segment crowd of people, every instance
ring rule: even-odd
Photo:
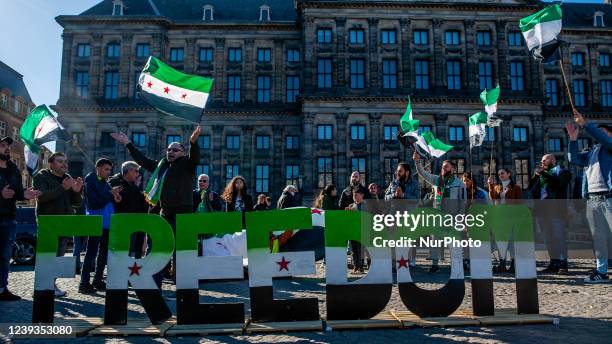
[[[101,215],[103,220],[103,235],[84,238],[74,237],[73,255],[77,256],[76,272],[80,275],[79,293],[87,294],[105,290],[104,273],[106,265],[111,214],[117,213],[153,213],[161,215],[176,232],[176,215],[185,213],[242,212],[244,229],[244,212],[273,209],[271,198],[264,194],[258,195],[255,202],[243,177],[235,175],[220,194],[211,190],[209,175],[197,175],[197,189],[192,189],[196,178],[195,171],[201,155],[196,141],[202,129],[198,126],[191,135],[189,148],[178,142],[171,143],[161,159],[148,158],[122,133],[112,133],[113,139],[126,147],[133,160],[122,163],[118,174],[112,176],[113,162],[105,157],[95,161],[95,170],[83,178],[73,178],[68,173],[68,156],[58,151],[47,158],[48,167],[36,172],[31,188],[23,188],[20,171],[10,158],[12,139],[8,137],[0,138],[0,301],[20,300],[8,290],[9,265],[15,233],[16,201],[36,200],[36,215],[73,215],[79,207],[84,207],[86,215]],[[395,200],[404,199],[439,207],[445,200],[459,200],[497,204],[509,203],[527,196],[512,178],[512,171],[506,168],[499,169],[496,176],[489,176],[483,189],[477,185],[471,172],[458,176],[453,161],[443,160],[439,174],[429,173],[416,149],[410,163],[399,163],[393,179],[382,193],[377,184],[362,185],[359,172],[352,172],[348,185],[339,193],[333,184],[326,185],[315,199],[313,207],[324,210],[363,211],[365,199]],[[569,147],[568,162],[583,167],[582,197],[587,199],[586,215],[592,236],[597,268],[583,281],[589,283],[608,282],[608,260],[612,247],[612,127],[587,121],[580,113],[574,111],[574,121],[567,124]],[[566,200],[568,196],[571,173],[556,162],[555,156],[547,154],[542,157],[540,166],[535,170],[526,193],[538,200]],[[550,260],[543,273],[568,274],[567,220],[560,216],[536,216],[544,234]],[[359,241],[349,241],[353,272],[362,273],[369,267],[368,254]],[[302,206],[297,186],[287,185],[277,201],[276,210]],[[134,233],[131,242],[131,255],[141,258],[149,247],[144,233]],[[577,142],[579,126],[598,142],[591,150],[579,152]],[[506,257],[498,256],[494,272],[512,272],[514,268],[510,249],[510,265],[506,265]],[[282,247],[293,233],[289,231],[270,239],[272,250]],[[174,278],[174,257],[172,263],[154,278],[160,287],[163,278]],[[439,271],[438,263],[441,258],[441,249],[431,249],[431,274]],[[554,202],[543,202],[534,211],[546,213],[558,211]],[[58,255],[65,255],[69,239],[63,238],[58,247]],[[142,187],[142,170],[150,171],[151,175],[146,187]],[[420,178],[431,187],[431,192],[421,195]],[[410,265],[415,266],[416,250],[411,250]],[[56,287],[55,296],[65,296],[65,292]],[[80,255],[84,247],[85,256],[81,268]]]

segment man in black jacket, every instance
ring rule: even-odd
[[[559,210],[566,208],[565,200],[567,199],[569,191],[569,185],[571,178],[571,173],[566,169],[557,164],[555,156],[550,154],[545,154],[541,160],[541,164],[535,171],[534,175],[531,179],[528,188],[534,200],[539,200],[534,209],[534,214],[541,231],[544,233],[546,244],[550,259],[548,266],[540,272],[566,274],[568,273],[568,265],[567,260],[568,256],[566,234],[567,219],[564,219],[565,214],[560,214]]]
[[[293,185],[287,185],[283,191],[282,194],[277,202],[277,209],[283,209],[295,207],[299,206],[296,194],[299,190]]]
[[[116,199],[114,203],[115,213],[148,213],[148,206],[143,193],[137,184],[137,181],[140,175],[139,171],[140,167],[135,161],[125,161],[121,167],[121,172],[115,175],[109,179],[109,184],[113,187],[121,186],[120,198]],[[144,233],[141,232],[132,234],[130,251],[134,253],[135,258],[142,258],[144,251],[145,237]]]
[[[354,171],[351,175],[350,183],[342,192],[339,202],[339,209],[345,209],[354,202],[353,198],[353,194],[356,189],[361,190],[366,199],[370,198],[368,190],[361,184],[360,179],[360,174],[358,171]]]
[[[16,201],[35,199],[40,195],[40,192],[31,188],[23,190],[22,181],[22,176],[17,166],[10,159],[11,148],[10,147],[13,142],[12,138],[3,136],[0,140],[0,301],[16,301],[21,299],[20,297],[11,293],[8,289],[8,279],[10,264],[16,232],[16,226],[15,222],[16,212]]]
[[[205,212],[222,211],[222,203],[219,194],[211,190],[210,189],[210,177],[206,174],[202,174],[198,176],[198,189],[193,190],[193,212]]]

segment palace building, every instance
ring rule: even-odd
[[[149,156],[161,157],[168,142],[187,142],[194,125],[183,120],[158,113],[140,99],[136,88],[138,76],[150,55],[158,57],[180,71],[214,78],[214,87],[201,121],[204,130],[199,142],[202,154],[198,172],[210,174],[212,188],[219,191],[233,175],[244,175],[251,193],[279,196],[285,184],[297,184],[307,201],[328,182],[344,188],[353,169],[361,172],[365,183],[388,184],[398,162],[409,159],[412,154],[395,140],[400,120],[410,96],[415,117],[421,120],[421,130],[428,130],[456,148],[443,158],[455,160],[459,172],[472,170],[481,186],[490,168],[509,167],[523,187],[544,153],[553,153],[566,163],[567,139],[563,126],[572,115],[558,64],[542,65],[531,58],[518,27],[519,19],[539,10],[544,4],[534,0],[505,0],[487,1],[449,0],[406,1],[396,0],[296,0],[105,0],[78,15],[63,15],[55,18],[63,28],[63,53],[60,97],[55,108],[74,139],[68,150],[73,175],[81,175],[93,169],[74,145],[78,144],[91,157],[108,156],[118,164],[130,158],[125,148],[114,144],[110,132],[125,131],[136,145]],[[575,105],[589,118],[611,123],[612,97],[612,4],[567,4],[563,6],[562,57]],[[467,116],[484,109],[478,97],[483,88],[492,88],[499,82],[502,91],[498,114],[505,121],[500,128],[490,128],[483,146],[469,150]],[[593,144],[585,135],[579,143],[584,147]]]

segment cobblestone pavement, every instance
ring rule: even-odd
[[[581,259],[570,262],[570,276],[540,275],[538,285],[540,312],[560,318],[560,325],[537,325],[411,329],[397,330],[361,330],[318,332],[294,332],[279,334],[265,334],[257,335],[160,338],[144,337],[81,337],[70,341],[77,343],[95,343],[99,342],[118,343],[214,342],[219,343],[248,342],[265,342],[288,343],[301,342],[318,343],[350,341],[380,343],[410,342],[427,343],[463,342],[486,343],[609,343],[612,335],[612,284],[586,285],[581,281],[592,267],[592,260]],[[10,289],[24,298],[21,302],[0,303],[0,323],[28,323],[31,317],[33,285],[34,278],[33,267],[13,267],[10,277]],[[57,284],[69,293],[67,297],[56,299],[55,308],[57,316],[72,317],[103,317],[104,294],[82,295],[77,292],[78,283],[76,279],[60,279]],[[321,316],[325,316],[325,302],[324,271],[322,265],[317,265],[317,275],[298,278],[275,280],[275,298],[306,297],[318,297]],[[223,297],[225,301],[246,302],[247,313],[249,308],[247,281],[233,281],[201,284],[202,301]],[[497,275],[494,285],[496,308],[516,308],[514,279],[509,275]],[[412,269],[414,279],[424,288],[439,288],[449,277],[449,266],[443,266],[441,272],[432,276],[426,272],[429,264],[426,260],[419,260],[417,269]],[[129,291],[129,318],[145,318],[144,312],[134,293]],[[387,309],[406,310],[395,287]],[[66,339],[58,340],[24,339],[14,341],[20,343],[65,343]],[[465,298],[461,307],[468,310],[471,306],[471,285],[467,281]],[[169,284],[164,284],[164,295],[174,288]],[[176,301],[168,301],[175,315]],[[0,334],[0,339],[10,341],[4,334]]]

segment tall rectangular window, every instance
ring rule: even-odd
[[[91,49],[90,44],[87,43],[77,44],[77,56],[83,58],[85,58],[90,57],[91,53]]]
[[[209,175],[209,165],[205,164],[197,164],[196,167],[195,176],[197,177],[203,174]],[[194,187],[196,188],[198,187],[198,183],[197,180],[194,180]]]
[[[288,103],[292,103],[296,101],[296,97],[299,95],[300,91],[300,83],[299,76],[287,76],[287,101]]]
[[[240,136],[236,135],[227,135],[226,138],[226,148],[229,149],[236,150],[240,149]]]
[[[271,60],[271,49],[269,48],[258,48],[257,53],[257,58],[258,62],[264,62],[269,63]]]
[[[329,184],[333,184],[333,163],[331,157],[319,157],[317,160],[317,172],[318,188],[322,188]]]
[[[241,82],[240,76],[228,76],[228,102],[232,103],[236,103],[240,102]]]
[[[107,54],[106,54],[108,58],[119,58],[120,56],[120,44],[116,42],[112,42],[107,45]]]
[[[575,106],[583,107],[586,106],[586,81],[584,80],[579,79],[577,80],[573,80],[573,90],[574,102]]]
[[[295,150],[299,149],[299,136],[296,136],[290,135],[285,137],[285,148],[288,150]]]
[[[572,67],[573,66],[584,66],[584,60],[585,58],[584,53],[579,52],[575,52],[571,54]]]
[[[527,127],[514,127],[513,130],[513,141],[518,142],[527,142],[528,138],[527,135]]]
[[[166,144],[166,146],[169,146],[171,143],[176,142],[181,142],[181,136],[179,135],[167,135]]]
[[[449,129],[449,140],[452,141],[463,141],[464,139],[464,127],[460,126],[450,126]]]
[[[425,60],[415,60],[415,89],[429,89],[429,61]]]
[[[549,138],[548,143],[548,151],[552,153],[557,152],[561,152],[562,143],[560,138]]]
[[[523,40],[522,35],[520,32],[514,31],[508,33],[508,45],[512,47],[518,47],[523,45]]]
[[[257,135],[256,138],[256,149],[259,150],[265,150],[270,148],[270,136],[266,135]]]
[[[226,164],[225,179],[225,184],[229,184],[230,183],[232,178],[239,175],[239,165],[237,164]]]
[[[457,90],[461,89],[461,66],[460,62],[455,60],[451,60],[446,62],[447,68],[447,88],[450,90]]]
[[[612,107],[612,80],[603,80],[600,82],[601,88],[601,106],[604,107]]]
[[[289,49],[287,49],[287,62],[299,62],[300,60],[300,53],[299,49],[291,48]]]
[[[497,163],[496,159],[486,159],[482,161],[482,164],[483,176],[496,175],[497,167]]]
[[[105,99],[117,99],[118,97],[119,77],[119,73],[117,72],[106,72],[105,77]]]
[[[484,141],[490,142],[495,141],[495,128],[493,127],[488,127],[487,125],[486,129]]]
[[[144,132],[133,132],[132,135],[131,140],[134,145],[135,146],[141,148],[146,147],[146,133]]]
[[[481,90],[486,89],[493,89],[492,62],[488,61],[480,61],[478,65],[479,69],[479,85]]]
[[[362,59],[350,59],[350,82],[351,88],[356,89],[361,89],[365,87],[365,61]]]
[[[205,48],[200,48],[199,53],[199,61],[202,62],[212,62],[213,60],[213,48],[209,48],[207,47]]]
[[[491,32],[489,31],[478,31],[477,34],[477,45],[481,47],[490,47],[491,45]]]
[[[332,63],[331,59],[326,58],[318,59],[317,74],[317,88],[323,88],[328,89],[332,87]]]
[[[522,189],[526,189],[528,187],[529,183],[530,176],[529,165],[528,159],[515,159],[515,174],[516,184],[522,188]]]
[[[86,98],[88,97],[89,77],[89,73],[87,72],[77,72],[76,75],[76,96],[79,97]]]
[[[350,29],[349,32],[349,40],[350,44],[356,45],[360,45],[364,43],[364,30],[360,29]]]
[[[551,106],[558,106],[559,104],[558,82],[557,79],[546,79],[545,84],[546,105]]]
[[[510,71],[511,91],[524,91],[524,70],[522,62],[510,62]]]
[[[455,176],[458,178],[462,177],[461,176],[465,171],[465,162],[466,160],[462,158],[458,158],[456,159],[450,159],[455,165],[456,166],[455,171]]]
[[[184,58],[184,49],[182,48],[171,48],[170,51],[170,61],[173,62],[182,62]]]
[[[331,43],[332,37],[332,30],[327,28],[317,29],[317,42],[320,44],[327,44]]]
[[[456,46],[460,44],[460,32],[455,30],[450,30],[445,32],[445,44],[448,46]]]
[[[285,166],[285,185],[299,185],[299,176],[300,170],[299,165],[291,164]]]
[[[602,67],[610,67],[610,54],[606,53],[601,53],[599,57],[599,66]]]
[[[360,184],[365,185],[367,181],[366,158],[361,158],[357,157],[359,158],[351,158],[351,171],[355,171],[359,172],[360,176]]]
[[[269,103],[270,101],[271,82],[269,81],[271,80],[270,76],[259,76],[257,79],[257,85],[258,103]]]
[[[418,129],[418,134],[421,135],[425,132],[432,132],[432,126],[430,125],[420,125]]]
[[[397,167],[399,163],[399,158],[384,158],[384,171],[385,185],[389,185],[395,178],[395,174]]]
[[[351,140],[365,140],[366,138],[366,126],[364,125],[352,125],[351,128]]]
[[[426,46],[429,44],[428,41],[428,30],[415,30],[413,34],[414,34],[414,44],[418,46]]]
[[[383,128],[384,134],[383,132],[384,141],[393,141],[397,138],[397,134],[400,128],[396,125],[385,125]]]
[[[317,139],[320,140],[331,140],[332,138],[332,125],[317,125]]]
[[[255,191],[258,193],[265,193],[269,192],[269,165],[256,165],[256,184]]]
[[[200,149],[210,149],[210,135],[200,135],[197,140],[198,145]]]
[[[136,57],[139,58],[148,58],[150,55],[150,45],[147,43],[138,43],[136,46]]]
[[[388,89],[397,89],[397,61],[394,59],[383,59],[383,88]]]
[[[381,31],[381,43],[384,44],[396,44],[397,42],[396,35],[396,31],[394,30],[390,30],[386,29]]]
[[[240,48],[229,48],[228,51],[228,61],[231,62],[241,62],[242,58],[242,49]]]

